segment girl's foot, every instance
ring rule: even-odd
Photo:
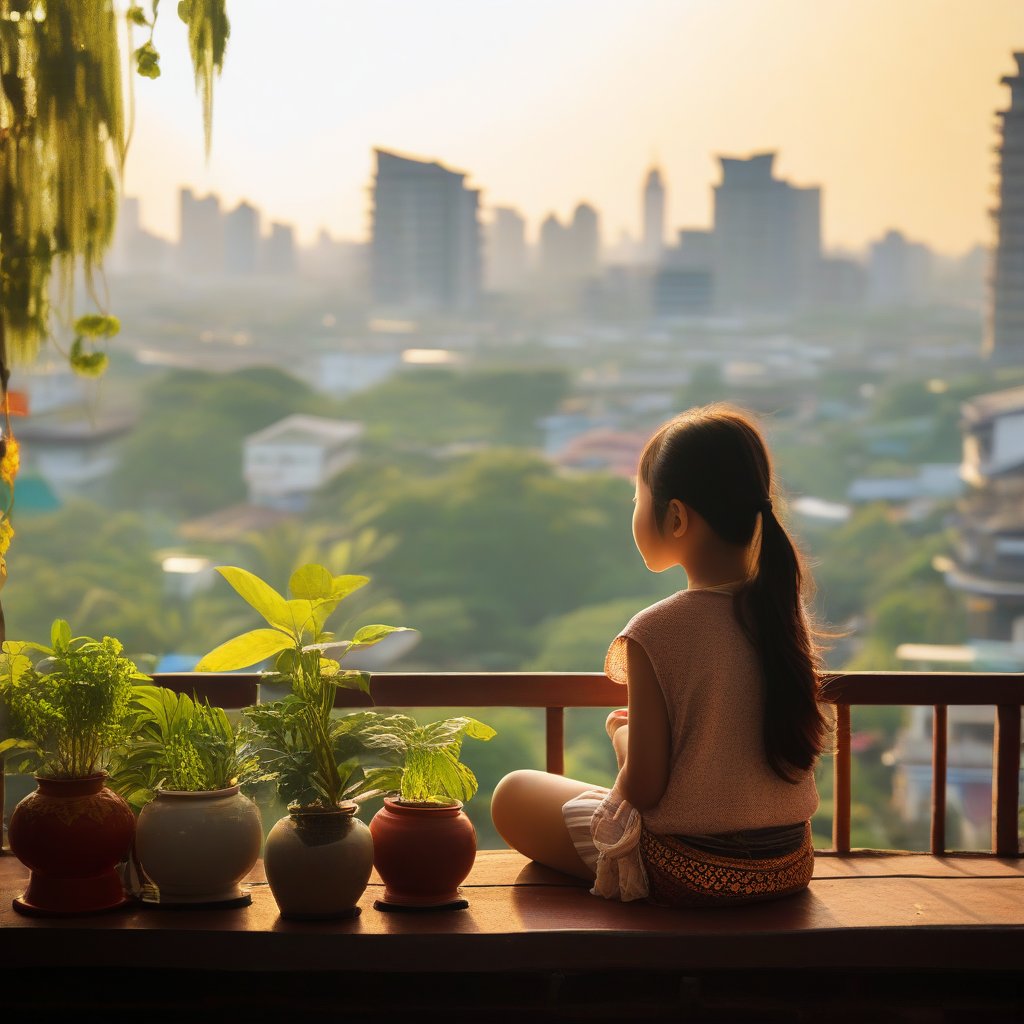
[[[613,711],[607,716],[605,726],[609,738],[612,738],[619,728],[628,724],[628,709],[622,708]]]

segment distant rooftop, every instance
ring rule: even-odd
[[[245,438],[245,444],[276,442],[280,443],[309,442],[332,443],[342,443],[354,440],[363,433],[363,425],[355,421],[337,420],[301,414],[293,414]]]
[[[723,185],[737,185],[758,184],[773,180],[773,163],[776,155],[773,151],[754,155],[748,158],[742,158],[719,156],[723,175]]]
[[[455,177],[461,180],[467,176],[466,172],[457,171],[445,167],[437,161],[426,161],[417,159],[381,149],[375,149],[377,159],[378,173],[393,174],[411,174],[418,175],[431,174]]]
[[[963,420],[969,426],[977,426],[987,421],[1005,415],[1024,412],[1024,386],[1017,387],[977,396],[963,403],[962,408]]]

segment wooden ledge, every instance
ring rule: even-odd
[[[1018,970],[1024,959],[1024,862],[973,856],[935,858],[924,855],[819,856],[810,889],[787,900],[728,909],[683,911],[607,901],[591,895],[583,883],[529,862],[510,851],[482,851],[463,889],[471,904],[467,911],[382,914],[371,905],[382,888],[376,877],[361,900],[362,914],[354,920],[328,923],[289,922],[281,919],[258,865],[251,878],[252,906],[240,910],[192,911],[133,908],[112,914],[54,920],[20,917],[10,902],[23,888],[27,872],[13,856],[0,859],[0,928],[5,936],[3,966],[8,971],[43,963],[56,967],[116,966],[187,970],[204,964],[222,971],[309,972],[382,972],[413,964],[420,970],[451,973],[555,970],[733,970],[747,968],[944,969]]]

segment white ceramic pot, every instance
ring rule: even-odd
[[[143,869],[159,890],[161,903],[197,903],[229,901],[243,896],[238,884],[258,861],[262,836],[262,823],[257,805],[234,786],[226,789],[206,792],[162,791],[140,812],[136,833],[136,850]]]
[[[283,917],[302,919],[345,917],[358,913],[357,902],[367,886],[373,863],[373,843],[368,827],[354,816],[356,804],[344,804],[337,810],[295,810],[275,824],[267,838],[264,855],[264,865],[268,882]]]

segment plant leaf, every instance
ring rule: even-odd
[[[369,578],[361,575],[340,575],[333,578],[330,594],[338,602],[350,594],[364,586],[369,582]]]
[[[496,730],[489,726],[475,719],[467,717],[464,733],[467,737],[483,741],[487,741],[493,738],[496,734]]]
[[[315,617],[314,603],[304,599],[293,599],[286,602],[289,628],[296,640],[301,640],[306,632],[315,632],[319,627]]]
[[[65,647],[70,644],[72,637],[70,626],[68,622],[62,619],[57,619],[52,623],[51,630],[51,646],[55,649],[61,646]]]
[[[390,634],[401,631],[408,631],[407,627],[397,627],[377,624],[364,626],[357,631],[352,640],[352,647],[365,647],[374,645],[378,643]]]
[[[241,635],[226,642],[204,656],[196,667],[196,671],[231,671],[252,666],[292,646],[294,641],[290,635],[278,629],[257,629]]]
[[[219,566],[217,570],[241,597],[262,616],[270,625],[282,630],[290,630],[292,623],[292,614],[287,600],[261,579],[246,570],[231,566]]]
[[[310,563],[302,566],[293,573],[289,581],[289,590],[294,597],[311,601],[330,599],[333,595],[332,590],[333,578],[328,570],[322,565]]]
[[[83,337],[96,338],[110,338],[120,333],[120,321],[116,316],[100,314],[86,314],[76,319],[73,326],[75,334]]]

